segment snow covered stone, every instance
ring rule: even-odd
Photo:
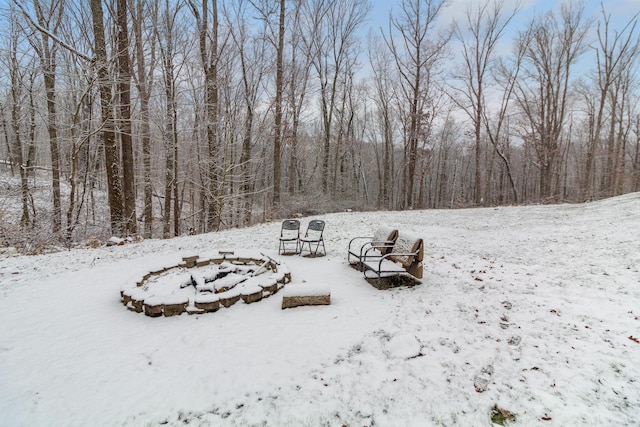
[[[191,275],[191,279],[194,284],[195,282],[196,289],[201,290],[199,289],[205,285],[205,280],[203,276],[197,272],[192,270]]]
[[[278,283],[279,282],[274,279],[270,278],[260,283],[259,285],[265,292],[269,292],[271,294],[276,293],[278,290]]]
[[[146,316],[153,317],[158,317],[162,316],[164,309],[164,303],[160,297],[150,297],[145,299],[144,304],[144,312]]]
[[[131,299],[131,293],[136,291],[139,288],[135,285],[132,285],[128,284],[121,287],[120,296],[121,294],[121,299],[124,305],[127,306]]]
[[[182,257],[182,262],[172,266],[167,266],[166,261],[155,263],[154,268],[143,276],[132,277],[136,283],[122,286],[120,290],[121,300],[130,311],[142,312],[151,317],[178,315],[186,311],[190,314],[197,314],[217,311],[221,306],[229,307],[242,299],[249,304],[260,300],[274,293],[288,281],[286,273],[277,273],[277,266],[284,266],[269,258],[237,256],[229,258],[225,254],[224,258],[203,259],[198,256]]]
[[[271,274],[270,277],[270,279],[272,279],[276,282],[285,282],[286,279],[285,274],[284,272],[280,271],[279,272]]]
[[[253,286],[249,287],[242,288],[242,293],[241,295],[244,302],[248,304],[256,302],[261,300],[262,296],[263,288],[259,286]]]
[[[235,273],[230,273],[222,278],[218,279],[214,282],[214,287],[216,292],[223,292],[233,288],[238,284],[246,280],[247,280],[247,276]]]
[[[286,286],[284,291],[282,303],[282,309],[306,305],[330,305],[330,290],[328,286],[324,285],[298,284],[289,285]]]
[[[195,267],[197,261],[199,257],[198,255],[193,255],[195,256],[182,257],[182,260],[186,268],[190,268]]]
[[[145,297],[149,296],[147,292],[140,288],[135,288],[130,292],[125,292],[129,297],[129,301],[127,305],[128,308],[139,313],[143,311],[143,305]]]
[[[240,300],[242,294],[237,290],[233,289],[218,294],[220,300],[220,304],[227,308],[231,306]]]
[[[179,295],[166,295],[162,297],[164,304],[164,311],[163,313],[165,317],[169,317],[180,314],[186,311],[187,306],[189,302],[189,298],[187,296]]]
[[[218,294],[210,293],[200,293],[195,296],[194,300],[194,304],[196,308],[203,310],[206,312],[214,312],[218,310],[220,306],[220,298]]]

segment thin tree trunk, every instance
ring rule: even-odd
[[[12,42],[10,74],[11,80],[11,86],[10,90],[12,103],[11,112],[11,124],[13,132],[13,152],[12,163],[17,165],[19,171],[21,192],[22,212],[20,223],[24,229],[32,226],[29,209],[29,200],[30,196],[27,170],[24,163],[22,142],[20,126],[21,119],[20,106],[20,95],[22,84],[19,79],[18,74],[18,64],[16,56],[16,46]]]
[[[55,235],[60,232],[62,219],[61,201],[60,180],[60,166],[57,127],[56,87],[56,71],[57,63],[56,56],[57,46],[55,42],[51,42],[50,38],[46,32],[40,32],[40,48],[35,50],[39,51],[44,80],[44,86],[46,94],[47,104],[47,129],[49,137],[49,143],[52,177],[52,197],[53,207],[52,230]],[[60,24],[63,14],[64,2],[60,2],[57,11],[51,10],[52,13],[57,12],[55,17],[51,16],[50,21],[45,19],[39,0],[34,0],[33,4],[36,14],[38,24],[55,35]],[[48,26],[51,20],[53,24],[52,28]]]
[[[129,47],[127,9],[127,0],[117,0],[117,45],[118,49],[117,64],[119,103],[119,129],[122,153],[124,206],[124,212],[127,234],[137,234],[136,198],[135,185],[134,160],[132,138],[130,88],[131,75],[129,55]]]
[[[282,104],[284,84],[283,81],[283,58],[284,42],[285,20],[285,0],[280,0],[278,40],[276,66],[276,95],[275,99],[274,136],[273,159],[273,171],[274,175],[273,190],[273,200],[274,208],[277,209],[280,202],[281,160],[282,115]]]
[[[143,27],[145,8],[145,0],[137,0],[134,10],[136,11],[132,20],[133,33],[135,34],[136,70],[135,79],[140,101],[140,134],[142,149],[144,200],[143,214],[144,218],[143,238],[151,238],[153,231],[153,190],[151,178],[151,137],[150,114],[150,100],[153,81],[153,74],[156,56],[156,37],[151,37],[148,61],[148,70],[146,69],[147,63],[147,57],[144,50]],[[157,7],[153,6],[151,10],[152,15],[151,19],[153,23],[157,24]]]

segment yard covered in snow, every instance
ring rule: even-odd
[[[277,256],[279,222],[209,234],[34,256],[0,255],[0,426],[146,426],[150,425],[393,426],[490,426],[495,412],[514,416],[511,425],[586,426],[637,425],[640,414],[640,193],[587,204],[453,210],[364,213],[353,212],[324,215],[327,257]],[[331,305],[281,309],[282,292],[250,305],[241,302],[213,313],[154,318],[127,310],[120,301],[120,289],[150,271],[192,255],[211,256],[224,249],[260,251],[287,264],[294,285],[330,286]],[[423,285],[379,291],[364,281],[362,274],[346,265],[347,246],[351,237],[368,235],[382,223],[422,237],[426,243]]]

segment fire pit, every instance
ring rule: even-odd
[[[128,309],[152,317],[168,317],[184,313],[197,314],[217,311],[221,306],[229,307],[242,299],[247,304],[255,303],[278,292],[285,284],[291,281],[290,272],[285,265],[263,254],[236,255],[233,251],[220,251],[218,256],[203,260],[198,256],[182,257],[182,263],[147,273],[136,283],[127,285],[121,289],[121,301]]]

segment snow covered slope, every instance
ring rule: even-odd
[[[178,263],[183,256],[216,254],[218,250],[255,249],[277,259],[279,222],[203,235],[27,257],[0,257],[0,426],[146,426],[150,425],[387,426],[489,426],[494,406],[516,415],[511,425],[580,426],[637,425],[640,408],[640,193],[588,204],[456,210],[362,213],[354,212],[325,215],[327,256],[320,258],[280,257],[291,271],[293,283],[330,286],[331,305],[280,310],[282,292],[252,305],[241,303],[214,313],[156,319],[126,310],[120,301],[119,288],[151,270]],[[378,291],[345,263],[349,238],[369,234],[381,223],[425,238],[425,275],[421,286]]]

